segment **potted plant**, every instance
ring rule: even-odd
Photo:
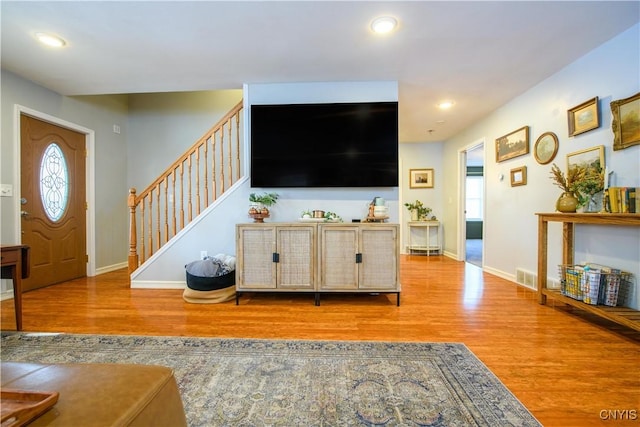
[[[601,192],[604,190],[604,173],[602,168],[587,168],[584,172],[583,178],[574,185],[576,195],[578,199],[578,207],[585,207],[585,212],[597,212],[601,210],[602,196]],[[601,197],[597,197],[598,194]]]
[[[249,214],[255,221],[262,222],[263,219],[269,216],[269,207],[275,204],[279,196],[277,193],[265,193],[261,194],[251,193],[249,196],[250,205]]]
[[[425,207],[421,201],[417,200],[412,203],[405,203],[404,205],[411,213],[411,221],[425,221],[429,219],[429,215],[433,210],[429,207]]]

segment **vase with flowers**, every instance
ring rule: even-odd
[[[558,166],[554,163],[552,166],[550,179],[553,179],[553,184],[559,187],[563,192],[556,202],[556,210],[560,212],[567,213],[576,212],[579,203],[579,199],[576,195],[577,187],[576,189],[577,183],[581,181],[584,177],[585,172],[584,168],[578,166],[570,167],[566,175],[562,172]]]
[[[585,168],[583,178],[575,184],[575,193],[578,199],[578,207],[584,207],[584,212],[599,212],[602,208],[602,204],[604,185],[604,171],[599,167],[591,167],[589,168]]]

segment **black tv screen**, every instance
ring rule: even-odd
[[[360,103],[285,104],[273,105],[251,105],[251,187],[398,187],[398,102],[366,102]]]

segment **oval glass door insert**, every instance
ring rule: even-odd
[[[58,144],[54,142],[47,147],[43,155],[40,167],[40,195],[46,215],[54,222],[60,220],[66,210],[68,202],[69,184],[67,163],[63,153]]]

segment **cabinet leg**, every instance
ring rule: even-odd
[[[236,305],[239,305],[240,292],[236,291],[235,299]]]
[[[400,304],[400,292],[398,292],[397,295],[397,305],[399,308]]]
[[[315,306],[320,306],[320,293],[315,293],[315,302],[314,300]]]

